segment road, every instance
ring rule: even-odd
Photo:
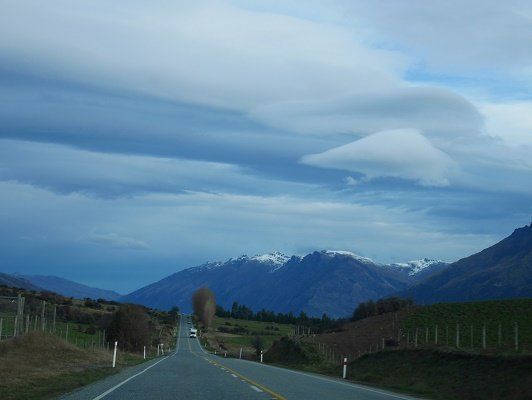
[[[244,360],[225,358],[206,353],[197,339],[188,337],[188,325],[184,316],[179,328],[175,351],[171,355],[151,361],[124,371],[61,397],[66,400],[91,400],[184,399],[188,400],[205,399],[275,399],[279,400],[290,399],[321,400],[325,399],[382,400],[414,399],[410,397],[323,376],[305,373]]]

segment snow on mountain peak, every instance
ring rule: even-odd
[[[353,258],[358,261],[361,262],[368,263],[372,263],[376,264],[373,260],[367,257],[365,257],[361,256],[349,251],[326,250],[325,250],[324,253],[332,256],[339,255],[347,256]]]
[[[425,269],[430,267],[436,264],[444,263],[443,261],[426,258],[416,260],[412,260],[405,263],[397,263],[389,264],[393,267],[409,270],[408,275],[412,276],[419,273]]]

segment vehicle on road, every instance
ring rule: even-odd
[[[193,328],[190,329],[190,333],[189,337],[192,338],[196,338],[197,336],[197,329]]]

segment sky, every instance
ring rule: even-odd
[[[0,272],[56,275],[90,285],[126,293],[182,269],[209,261],[276,251],[301,255],[320,249],[348,250],[384,263],[429,257],[452,262],[491,245],[532,220],[532,7],[531,1],[450,0],[444,1],[202,1],[2,0],[0,18]]]

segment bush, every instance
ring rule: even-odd
[[[148,315],[145,310],[141,307],[130,304],[123,304],[120,308],[114,315],[107,333],[107,340],[111,342],[117,341],[123,349],[131,351],[141,351],[144,345],[148,344],[150,340],[150,320]]]

